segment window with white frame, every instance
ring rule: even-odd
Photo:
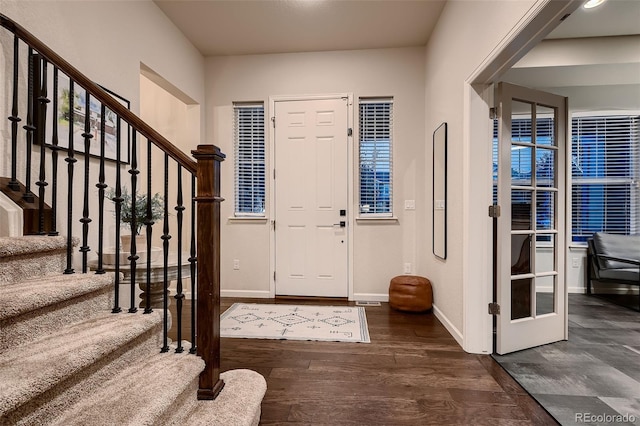
[[[260,103],[247,104],[237,102],[234,106],[234,173],[235,195],[235,217],[249,217],[254,216],[263,217],[265,213],[265,141],[264,118],[264,105]]]
[[[373,99],[361,98],[359,104],[360,119],[359,136],[359,181],[360,185],[359,198],[359,212],[361,216],[392,216],[393,212],[392,198],[393,176],[392,146],[393,114],[393,98],[379,98]]]
[[[620,115],[574,116],[572,120],[572,145],[571,149],[572,167],[572,233],[574,242],[583,242],[599,231],[618,234],[636,234],[640,232],[640,159],[639,116]]]

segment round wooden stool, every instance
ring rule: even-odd
[[[420,276],[408,275],[401,275],[393,278],[390,283],[389,290],[389,303],[392,308],[402,311],[413,312],[423,312],[431,309],[433,299],[431,282],[426,278]]]

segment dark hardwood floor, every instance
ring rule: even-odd
[[[354,425],[555,425],[555,420],[488,355],[466,354],[433,314],[408,314],[394,311],[384,302],[381,307],[367,307],[366,311],[371,339],[370,344],[222,338],[222,370],[246,368],[260,372],[267,381],[267,392],[262,404],[261,424]],[[253,303],[306,303],[344,306],[348,302],[323,300],[303,301],[260,299],[225,299],[221,302],[223,311],[237,301]],[[187,304],[185,314],[189,313],[191,307]]]

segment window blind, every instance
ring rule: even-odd
[[[620,234],[637,234],[640,230],[640,159],[639,116],[603,116],[573,117],[572,122],[572,215],[573,241],[580,242],[585,241],[598,231]]]
[[[387,98],[383,99],[360,99],[359,161],[360,183],[360,215],[392,216],[392,174],[393,170],[392,149],[393,107],[392,99]]]
[[[264,104],[234,104],[234,163],[235,171],[234,181],[235,189],[235,216],[264,216],[265,210],[265,148],[264,125]]]

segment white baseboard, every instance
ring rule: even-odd
[[[367,301],[384,302],[388,302],[388,293],[384,294],[364,293],[354,293],[353,297],[353,301]]]
[[[225,297],[248,298],[271,298],[270,292],[267,290],[263,291],[257,290],[221,290],[221,297]]]
[[[625,295],[637,295],[639,291],[638,286],[631,286],[627,287],[620,287],[592,288],[592,294],[598,295],[598,293],[602,294]],[[586,288],[582,293],[586,294]]]
[[[433,312],[438,319],[445,327],[461,347],[464,348],[463,339],[463,335],[449,320],[437,307],[434,303],[433,308]]]

